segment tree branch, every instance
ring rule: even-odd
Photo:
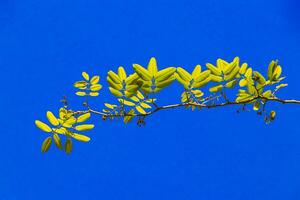
[[[287,100],[276,98],[268,98],[260,96],[258,96],[253,98],[246,101],[240,102],[234,102],[228,101],[223,103],[217,104],[208,105],[204,103],[181,103],[168,105],[162,106],[158,106],[154,109],[150,111],[145,114],[126,114],[126,113],[122,115],[118,114],[109,114],[95,110],[91,109],[84,111],[77,111],[73,113],[76,114],[81,114],[90,113],[98,115],[105,117],[121,117],[128,116],[141,117],[145,117],[153,114],[159,111],[164,110],[173,109],[183,107],[187,107],[194,106],[201,109],[204,108],[208,109],[222,107],[237,105],[243,105],[251,103],[255,100],[260,99],[265,101],[266,102],[276,102],[284,104],[300,104],[300,100],[296,100],[290,99],[292,100]]]

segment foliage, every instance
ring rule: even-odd
[[[108,83],[111,94],[115,96],[116,100],[115,102],[104,103],[103,109],[100,112],[90,108],[88,101],[91,98],[99,96],[99,92],[103,87],[99,83],[100,77],[96,75],[91,77],[88,73],[82,72],[82,79],[74,83],[77,96],[85,97],[84,103],[85,109],[80,111],[74,111],[69,108],[67,100],[63,99],[62,101],[64,105],[59,110],[57,118],[50,110],[46,114],[50,126],[45,123],[38,120],[35,121],[36,126],[43,131],[51,134],[51,136],[47,137],[42,144],[41,152],[47,152],[53,143],[59,149],[63,149],[67,153],[71,153],[73,146],[73,139],[83,142],[91,141],[89,137],[80,133],[94,128],[94,124],[84,123],[91,118],[91,114],[101,115],[103,119],[111,119],[122,118],[124,123],[128,123],[137,117],[137,125],[144,125],[146,117],[160,110],[181,107],[189,108],[193,110],[197,108],[201,109],[218,107],[230,105],[242,105],[238,111],[245,110],[246,106],[251,105],[254,111],[263,116],[266,123],[273,121],[276,115],[275,111],[266,111],[266,105],[268,101],[275,101],[283,103],[295,103],[295,100],[282,100],[276,97],[276,93],[282,88],[288,85],[284,83],[280,83],[285,79],[281,75],[283,70],[277,61],[271,61],[269,65],[265,76],[261,73],[252,69],[247,63],[240,63],[239,57],[235,57],[230,63],[222,59],[218,59],[216,64],[206,63],[206,69],[197,64],[191,73],[181,67],[167,67],[163,69],[159,69],[157,65],[156,59],[152,56],[146,68],[138,64],[133,64],[133,73],[129,75],[121,65],[116,72],[110,70],[107,74],[106,79]],[[155,96],[170,85],[176,81],[180,83],[182,89],[180,103],[171,105],[162,106],[158,106]],[[228,90],[232,91],[237,95],[232,101],[226,94]],[[64,146],[60,136],[65,136]]]

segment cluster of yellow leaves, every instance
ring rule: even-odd
[[[268,76],[267,80],[262,74],[257,71],[253,71],[251,67],[246,63],[240,64],[240,60],[238,56],[229,62],[218,58],[215,65],[207,63],[204,71],[200,65],[196,65],[191,73],[181,67],[170,67],[160,70],[158,68],[156,59],[153,56],[148,63],[147,69],[139,64],[133,64],[134,73],[128,76],[123,67],[119,67],[118,72],[108,71],[107,80],[110,86],[110,90],[112,94],[118,97],[119,106],[110,104],[109,109],[104,109],[104,113],[125,115],[126,120],[133,118],[127,115],[133,115],[137,112],[142,115],[147,115],[146,109],[152,109],[148,103],[154,103],[148,99],[148,93],[154,94],[159,92],[164,88],[168,86],[176,79],[184,88],[181,98],[181,103],[192,103],[190,102],[200,103],[204,101],[204,92],[200,89],[208,84],[212,83],[213,85],[209,87],[209,92],[216,93],[226,89],[234,88],[238,83],[241,88],[246,87],[246,89],[240,89],[237,95],[236,102],[248,101],[255,97],[259,96],[269,98],[274,96],[273,90],[264,90],[265,86],[275,84],[284,79],[280,77],[282,71],[277,61],[272,61],[268,68]],[[253,100],[253,109],[258,110],[263,102],[263,100],[257,98],[257,100]],[[281,84],[276,87],[275,92],[281,88],[287,86],[287,84]],[[124,106],[133,107],[127,112],[124,110]],[[145,99],[143,94],[147,96]],[[143,98],[138,97],[143,95]],[[143,102],[138,101],[143,100]]]
[[[285,77],[281,77],[282,69],[278,62],[273,60],[269,64],[267,72],[267,78],[263,76],[260,72],[254,71],[246,65],[240,69],[240,76],[239,85],[241,88],[246,87],[246,89],[240,89],[237,95],[236,102],[248,102],[249,100],[253,103],[253,110],[258,111],[265,103],[265,98],[274,98],[276,93],[279,89],[287,86],[287,84],[279,84]],[[266,87],[274,84],[278,84],[274,91],[270,90],[272,89],[265,90]],[[270,117],[271,120],[274,117]]]
[[[175,75],[177,81],[181,84],[182,84],[185,89],[188,90],[196,88],[200,88],[204,86],[211,80],[210,77],[211,72],[208,70],[202,71],[200,65],[197,65],[191,74],[184,69],[180,67],[178,67]]]
[[[109,88],[110,91],[114,96],[119,97],[124,97],[124,96],[129,98],[135,94],[138,88],[138,86],[136,83],[139,77],[138,76],[135,72],[134,74],[127,76],[126,72],[122,66],[121,65],[118,69],[118,72],[116,73],[110,70],[108,73],[107,80],[110,87]]]
[[[85,80],[81,80],[74,83],[74,87],[75,87],[80,90],[77,93],[76,91],[76,95],[81,96],[98,96],[99,94],[99,92],[97,91],[101,90],[102,86],[103,85],[99,84],[100,77],[98,76],[93,76],[91,79],[90,76],[86,72],[82,72],[82,76],[84,79]]]
[[[145,109],[149,109],[153,108],[148,104],[153,102],[152,101],[151,99],[145,99],[144,95],[139,91],[137,91],[137,95],[135,96],[130,97],[130,100],[128,100],[120,98],[117,100],[122,104],[120,105],[125,105],[130,107],[134,107],[135,110],[141,114],[146,114],[147,112],[146,113]]]
[[[138,64],[133,64],[134,73],[129,76],[121,65],[118,69],[118,72],[116,73],[111,70],[108,72],[107,79],[109,85],[109,89],[112,94],[117,97],[120,104],[120,106],[113,104],[105,104],[106,108],[102,111],[110,115],[118,115],[116,114],[124,115],[124,122],[127,123],[132,119],[136,112],[141,115],[147,115],[147,109],[151,109],[153,106],[149,105],[154,103],[155,99],[147,97],[149,93],[158,93],[164,88],[170,85],[175,79],[174,75],[176,71],[176,67],[168,67],[159,71],[156,60],[153,56],[149,62],[147,68],[145,68]],[[130,108],[128,112],[124,110],[125,105]]]
[[[133,118],[136,113],[135,112],[136,110],[139,114],[146,115],[147,113],[146,109],[147,110],[152,108],[153,107],[149,104],[153,104],[156,100],[157,99],[145,98],[145,96],[139,91],[137,91],[135,96],[131,96],[130,98],[118,98],[118,100],[120,104],[118,107],[118,105],[106,103],[104,104],[106,108],[102,110],[105,113],[112,116],[112,115],[116,115],[120,114],[125,116],[124,118],[124,122],[127,123]],[[124,106],[126,106],[130,108],[130,109],[127,113],[125,112],[124,111]]]
[[[202,71],[201,66],[197,65],[194,69],[192,73],[187,72],[186,70],[181,67],[178,67],[176,71],[175,77],[178,82],[183,86],[185,90],[182,94],[181,96],[181,100],[183,103],[192,102],[199,102],[204,94],[201,90],[197,89],[203,87],[207,84],[208,84],[210,80],[210,76],[211,72],[208,70]]]
[[[215,67],[214,65],[213,65],[209,63],[206,64],[206,66],[211,72],[211,81],[217,83],[217,85],[210,87],[209,91],[212,92],[216,92],[220,91],[224,88],[233,88],[237,83],[236,77],[237,78],[239,78],[239,74],[240,68],[241,68],[247,65],[246,63],[242,64],[242,66],[240,66],[240,61],[239,57],[235,57],[232,62],[228,62],[222,59],[218,59]]]
[[[108,117],[112,118],[117,117],[123,117],[125,124],[129,122],[136,116],[142,118],[150,114],[153,107],[157,108],[156,101],[152,96],[176,81],[185,88],[181,96],[181,102],[188,107],[196,108],[193,103],[202,104],[207,102],[202,88],[209,85],[208,91],[214,96],[218,98],[219,93],[227,100],[223,93],[225,89],[231,89],[238,85],[239,87],[235,101],[238,103],[248,103],[253,104],[254,111],[260,111],[265,105],[266,99],[275,97],[275,93],[280,89],[288,85],[284,83],[280,83],[285,77],[281,77],[282,69],[277,61],[271,61],[265,76],[249,67],[247,63],[240,64],[240,60],[238,56],[229,62],[222,59],[217,59],[216,64],[206,63],[206,69],[202,69],[201,65],[196,65],[191,73],[181,67],[167,67],[163,69],[159,69],[156,60],[153,56],[149,61],[147,67],[137,64],[133,64],[133,73],[128,75],[124,68],[121,65],[116,72],[110,70],[107,75],[107,80],[110,92],[117,98],[118,103],[114,104],[109,103],[105,103],[105,108],[102,110],[104,118]],[[58,119],[52,112],[48,111],[47,116],[48,120],[53,127],[51,127],[45,123],[38,120],[34,121],[37,127],[46,132],[52,133],[52,136],[47,137],[42,144],[42,152],[48,151],[53,140],[58,149],[63,149],[69,154],[72,150],[72,142],[71,138],[85,142],[89,142],[90,138],[77,132],[89,130],[94,128],[94,124],[81,124],[90,118],[90,111],[74,112],[62,107],[59,111]],[[96,75],[91,77],[86,72],[82,72],[83,79],[74,83],[74,87],[78,89],[75,95],[82,96],[98,96],[102,86],[99,82],[100,77]],[[271,121],[275,119],[276,114],[273,110],[267,117],[267,121]],[[67,138],[63,146],[59,135],[65,135]]]
[[[217,84],[209,88],[209,92],[215,93],[220,91],[224,88],[232,88],[236,85],[237,81],[236,79],[239,75],[239,70],[240,68],[239,63],[239,59],[237,56],[232,62],[228,63],[227,61],[220,59],[217,60],[216,66],[209,63],[206,64],[207,69],[203,71],[201,65],[196,65],[192,73],[187,72],[186,70],[181,67],[177,68],[175,76],[177,81],[183,86],[185,90],[181,96],[181,100],[184,104],[184,102],[197,102],[201,101],[201,97],[205,94],[198,88],[201,88],[212,82]]]
[[[44,141],[41,148],[42,152],[48,152],[53,140],[56,146],[56,147],[60,149],[64,149],[66,153],[71,153],[72,149],[72,142],[71,137],[79,141],[86,142],[90,141],[89,137],[78,133],[78,132],[90,130],[94,128],[94,124],[81,124],[86,121],[91,117],[90,113],[85,113],[75,117],[73,111],[63,108],[59,109],[59,117],[57,117],[50,111],[46,112],[46,116],[52,127],[45,123],[39,120],[36,120],[35,123],[38,128],[45,132],[52,133],[52,136],[47,137]],[[67,138],[63,147],[61,139],[59,135],[65,135]]]
[[[140,87],[143,92],[147,94],[150,93],[157,93],[161,91],[164,88],[170,85],[174,80],[174,74],[177,68],[173,67],[168,67],[164,69],[160,70],[158,70],[157,62],[155,58],[153,56],[149,61],[147,69],[142,66],[138,64],[133,64],[133,67],[136,73],[138,74],[139,78],[139,82],[137,83]]]
[[[138,64],[132,64],[135,72],[127,77],[126,72],[123,67],[120,66],[118,69],[118,73],[111,71],[108,72],[107,80],[109,84],[109,89],[112,94],[118,97],[125,97],[129,98],[136,95],[138,89],[139,89],[146,94],[153,93],[158,93],[164,88],[171,84],[174,80],[174,74],[177,69],[173,67],[169,67],[159,71],[157,65],[156,59],[153,56],[149,61],[147,69]]]

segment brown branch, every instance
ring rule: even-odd
[[[232,102],[228,101],[223,103],[217,104],[209,105],[202,103],[201,104],[195,103],[184,103],[174,104],[157,107],[154,109],[145,114],[136,114],[130,115],[132,114],[126,114],[126,113],[122,115],[118,114],[109,114],[95,110],[91,109],[84,111],[77,111],[73,113],[76,114],[80,114],[91,113],[105,117],[122,117],[126,116],[145,117],[151,115],[159,111],[164,110],[173,109],[177,108],[184,107],[194,106],[198,108],[205,108],[209,109],[214,108],[223,107],[235,105],[243,105],[248,104],[254,101],[254,100],[261,99],[265,101],[266,102],[276,102],[284,104],[300,104],[300,100],[285,100],[277,98],[268,98],[260,96],[256,96],[258,97],[253,97],[253,98],[246,101],[240,102]]]

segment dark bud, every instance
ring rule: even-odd
[[[145,118],[139,118],[137,122],[137,125],[140,127],[147,125],[146,124],[145,120],[143,119]]]
[[[274,121],[272,120],[274,120],[276,116],[276,113],[273,109],[270,113],[270,120]]]

